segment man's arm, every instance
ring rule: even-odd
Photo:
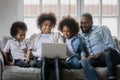
[[[109,28],[105,26],[101,26],[101,34],[103,41],[105,45],[105,49],[109,48],[110,46],[110,48],[117,49],[117,46],[113,38],[109,29],[107,29]]]
[[[96,59],[103,55],[104,53],[105,52],[100,52],[95,55],[90,55],[86,58],[91,59]]]

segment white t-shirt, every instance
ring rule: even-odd
[[[26,52],[28,48],[26,40],[20,41],[21,42],[17,41],[14,37],[13,39],[8,40],[3,50],[4,52],[8,52],[9,54],[9,50],[11,52],[13,59],[19,59],[24,60],[25,58],[25,52]],[[30,50],[30,47],[29,48]]]
[[[70,39],[66,39],[66,43],[68,48],[67,53],[68,57],[70,57],[75,54],[74,49],[73,51],[72,43],[71,45],[72,38]]]
[[[38,40],[36,44],[37,44],[36,47],[36,52],[33,52],[34,56],[36,56],[34,55],[38,56],[38,60],[41,60],[42,56],[41,55],[41,51],[42,43],[54,43],[54,41],[51,37],[51,34],[41,34],[41,35]]]

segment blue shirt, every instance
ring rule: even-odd
[[[69,46],[71,46],[71,48],[68,48],[73,50],[69,50],[72,52],[72,54],[80,57],[84,54],[85,54],[83,47],[82,41],[82,37],[77,35],[75,36],[73,36],[70,40],[69,45],[67,41],[67,44]]]
[[[92,26],[91,30],[87,33],[85,33],[81,32],[81,36],[83,37],[86,44],[87,49],[89,54],[91,55],[95,55],[99,53],[100,52],[105,51],[103,50],[109,47],[114,49],[118,51],[117,46],[113,38],[109,29],[107,28],[109,27],[103,26]]]

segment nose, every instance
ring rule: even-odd
[[[64,32],[64,35],[67,35],[67,32]]]
[[[26,38],[24,37],[26,36],[22,36],[22,39]]]
[[[82,28],[83,27],[87,25],[84,23],[81,24]]]

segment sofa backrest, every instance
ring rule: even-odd
[[[7,41],[12,38],[9,36],[3,36],[2,38],[1,36],[0,43],[0,48],[3,58],[2,62],[3,60],[3,64],[7,64],[5,61],[4,55],[3,54],[3,50],[5,46]]]
[[[3,52],[4,46],[5,48],[6,42],[10,39],[12,38],[9,36],[3,36],[2,38],[1,36],[0,43],[0,47]]]
[[[117,47],[120,53],[120,42],[116,36],[113,36],[113,38],[115,41],[117,45]]]

